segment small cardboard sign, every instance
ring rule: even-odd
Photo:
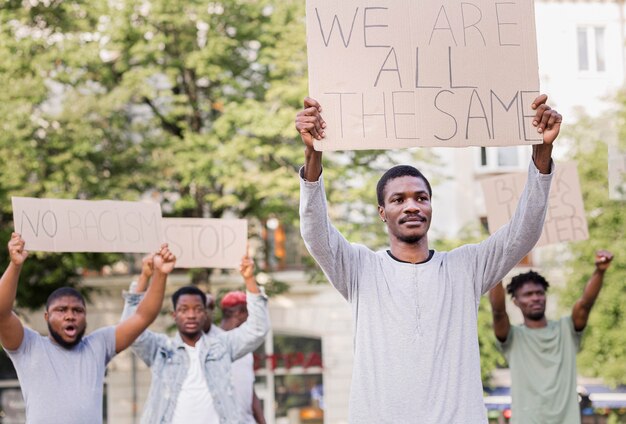
[[[309,95],[320,102],[327,125],[325,139],[316,142],[315,149],[323,150],[389,149],[418,146],[495,146],[537,144],[542,140],[532,125],[532,101],[539,93],[538,65],[533,0],[517,1],[499,1],[477,0],[470,2],[395,0],[307,0],[306,11],[309,84]]]
[[[102,200],[98,201],[12,197],[13,215],[15,231],[21,234],[26,243],[25,248],[31,251],[66,252],[131,252],[140,253],[157,251],[161,243],[161,205],[154,203]]]
[[[549,195],[546,217],[541,237],[536,246],[540,246],[572,241],[585,240],[589,238],[588,230],[576,164],[572,162],[558,164]],[[509,222],[514,213],[526,182],[526,173],[512,173],[486,179],[481,182],[485,198],[489,228],[489,232],[493,233],[505,224]]]
[[[170,218],[163,218],[162,222],[165,240],[168,242],[170,250],[177,256],[176,268],[192,268],[196,267],[211,268],[239,268],[242,257],[246,254],[247,242],[247,220],[241,219]]]

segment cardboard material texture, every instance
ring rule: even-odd
[[[215,219],[193,218],[163,218],[163,224],[164,236],[169,245],[170,250],[177,256],[176,268],[185,268],[202,267],[209,268],[234,268],[238,269],[242,258],[246,254],[247,238],[247,220],[241,219]]]
[[[161,244],[161,210],[159,204],[152,203],[103,200],[98,201],[12,197],[14,228],[26,242],[25,246],[27,250],[34,251],[65,252],[128,252],[141,253],[157,251]]]
[[[492,146],[538,144],[542,140],[532,126],[532,100],[539,94],[539,81],[533,0],[498,2],[479,0],[471,2],[397,0],[392,2],[381,0],[307,0],[307,38],[309,81],[309,95],[321,103],[326,124],[326,138],[316,143],[316,150],[390,149],[417,146]]]
[[[589,238],[588,230],[576,164],[572,162],[565,162],[557,165],[549,196],[549,201],[542,235],[536,246],[540,246],[572,241],[585,240]],[[486,204],[489,232],[493,233],[510,221],[526,182],[526,173],[512,173],[486,179],[481,182]]]

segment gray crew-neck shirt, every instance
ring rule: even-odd
[[[364,246],[350,243],[330,224],[322,178],[315,182],[301,181],[300,215],[302,236],[308,249],[333,285],[351,305],[354,329],[354,362],[350,398],[350,423],[369,424],[482,424],[487,422],[483,398],[477,332],[477,314],[480,297],[498,283],[533,247],[541,235],[552,174],[542,175],[531,162],[526,187],[511,222],[479,244],[466,245],[448,252],[435,252],[428,262],[413,264],[396,261],[385,251],[375,252]]]
[[[48,337],[43,336],[28,328],[24,328],[24,339],[17,350],[6,350],[16,369],[26,407],[26,416],[27,424],[102,424],[103,388],[106,366],[115,355],[115,327],[111,326],[102,328],[83,338],[80,343],[70,349],[66,349],[56,344]]]
[[[549,321],[544,328],[532,329],[522,325],[512,326],[504,343],[497,343],[508,362],[511,372],[512,415],[511,424],[576,424],[581,422],[577,390],[576,355],[579,349],[582,333],[575,330],[571,316],[566,316],[557,321]]]

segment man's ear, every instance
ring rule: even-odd
[[[512,300],[516,307],[517,305],[518,309],[520,307],[517,299],[514,295],[512,298]]]
[[[380,219],[384,222],[386,222],[386,218],[384,208],[383,206],[378,205],[378,211]]]
[[[47,323],[48,322],[49,316],[48,311],[45,311],[44,314],[44,319]]]

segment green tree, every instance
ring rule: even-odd
[[[148,194],[161,201],[165,215],[191,217],[243,216],[258,224],[276,216],[287,226],[297,225],[298,185],[296,173],[304,158],[292,121],[307,91],[304,2],[292,0],[282,2],[227,0],[218,3],[205,0],[177,1],[162,0],[130,1],[5,1],[0,3],[0,109],[4,116],[0,133],[0,163],[5,171],[0,177],[0,236],[7,241],[11,226],[10,196],[135,200]],[[368,211],[372,176],[393,160],[393,153],[372,151],[327,154],[327,187],[335,213],[364,217],[357,225],[346,225],[347,233],[370,234],[376,216]],[[47,291],[36,289],[42,284],[52,287],[79,283],[79,268],[95,268],[120,257],[113,255],[63,255],[37,254],[24,273],[18,296],[20,304],[39,306]],[[207,281],[211,270],[195,270],[194,282]],[[423,159],[423,150],[415,154]]]
[[[607,152],[607,143],[614,139],[616,129],[623,140],[626,133],[626,98],[623,93],[618,99],[616,112],[608,113],[598,118],[582,117],[568,132],[571,143],[571,157],[578,162],[578,168],[589,231],[589,240],[571,245],[571,258],[567,265],[568,272],[567,285],[560,299],[561,305],[569,310],[579,296],[593,269],[594,252],[599,249],[607,249],[613,252],[615,258],[605,277],[604,285],[592,311],[584,336],[582,350],[578,357],[579,372],[584,375],[601,377],[611,384],[623,384],[626,380],[626,281],[626,215],[624,211],[624,201],[609,200],[607,182],[608,177]]]

